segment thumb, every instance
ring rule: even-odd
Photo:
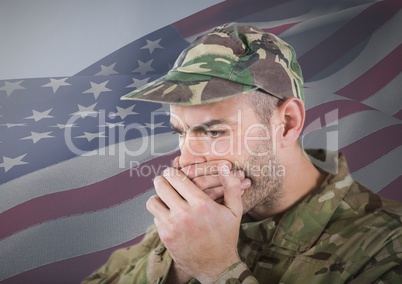
[[[223,205],[230,209],[236,217],[241,218],[243,211],[243,207],[241,197],[241,184],[239,178],[235,177],[234,173],[230,171],[229,167],[226,165],[221,165],[220,168],[219,175],[220,181],[224,189],[224,198]]]

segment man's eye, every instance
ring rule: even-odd
[[[210,131],[206,131],[206,134],[212,138],[216,138],[224,134],[225,132],[226,131],[214,130],[208,130]]]
[[[173,131],[172,134],[176,135],[177,133],[179,137],[182,137],[184,134],[184,132],[180,131]]]

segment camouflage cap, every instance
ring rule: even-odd
[[[141,100],[161,103],[181,105],[194,105],[205,104],[220,101],[236,95],[258,89],[280,99],[296,97],[304,101],[303,90],[303,80],[300,66],[297,61],[294,49],[288,44],[273,34],[265,32],[253,26],[235,23],[229,23],[215,28],[194,40],[191,45],[182,52],[176,61],[173,68],[164,76],[122,97],[125,100]]]

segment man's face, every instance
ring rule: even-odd
[[[272,139],[275,126],[263,125],[248,100],[248,95],[241,95],[219,102],[198,106],[171,106],[171,117],[170,122],[173,129],[179,133],[181,155],[179,165],[183,168],[190,165],[195,165],[216,160],[226,160],[232,163],[232,169],[243,170],[252,183],[251,187],[246,190],[242,198],[245,213],[260,206],[274,206],[282,195],[281,191],[283,176],[286,170],[280,165],[275,152],[275,144],[276,138]]]

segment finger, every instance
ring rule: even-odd
[[[185,175],[191,179],[196,178],[194,177],[209,175],[218,175],[219,171],[219,165],[222,164],[226,164],[231,170],[232,166],[233,165],[229,162],[225,160],[213,160],[215,161],[211,161],[203,163],[199,163],[187,166],[181,169],[181,170]]]
[[[241,196],[241,184],[238,178],[236,178],[226,165],[220,166],[220,173],[219,177],[224,188],[224,198],[223,205],[230,209],[236,217],[241,218],[243,211]]]
[[[181,196],[185,200],[190,203],[196,202],[202,199],[208,198],[208,196],[193,183],[184,173],[179,170],[172,168],[166,168],[163,173],[163,176],[169,183]]]
[[[165,205],[167,208],[172,209],[172,208],[179,209],[184,208],[182,207],[186,205],[186,203],[183,199],[178,193],[171,185],[163,176],[157,176],[154,180],[154,186],[157,194],[161,201],[163,201]]]
[[[205,176],[195,177],[192,181],[199,189],[204,190],[208,188],[212,188],[216,187],[221,186],[221,184],[219,176],[215,175],[217,176],[208,175],[210,176]]]
[[[195,177],[192,181],[196,186],[202,190],[204,190],[208,188],[212,188],[216,187],[221,186],[221,184],[220,179],[218,174],[212,174],[214,175],[201,176]],[[245,173],[240,170],[234,171],[234,175],[242,181],[245,177]]]
[[[180,161],[179,163],[180,159],[180,156],[176,156],[178,157],[175,157],[172,163],[172,167],[179,169],[181,168],[180,165]]]
[[[206,194],[213,200],[216,201],[223,198],[224,194],[224,190],[223,186],[217,186],[219,187],[209,188],[205,189],[204,192]]]
[[[157,195],[153,195],[147,200],[146,204],[146,208],[154,217],[158,219],[162,218],[162,219],[169,215],[169,209],[163,201]]]

